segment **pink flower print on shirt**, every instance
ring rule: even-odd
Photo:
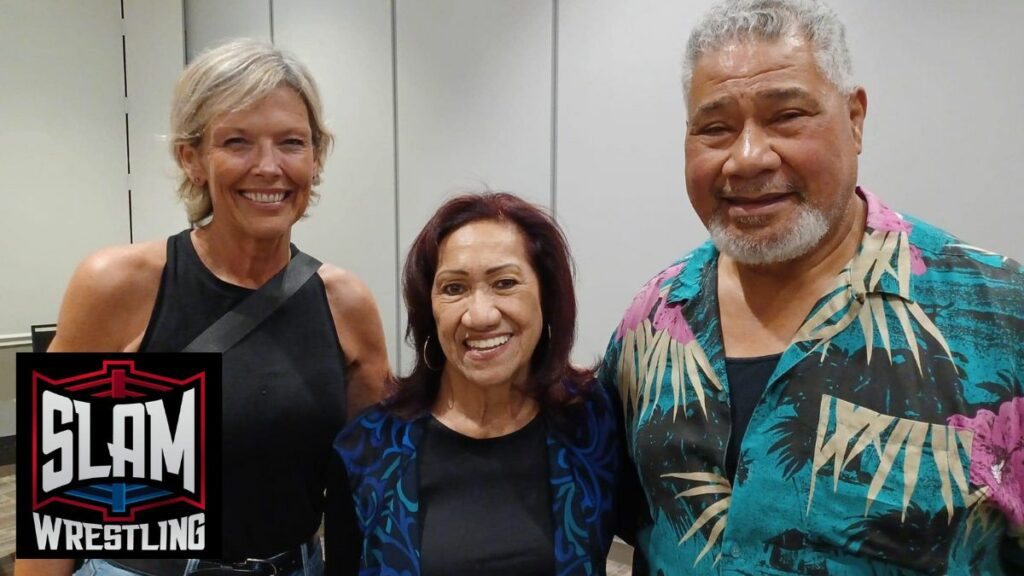
[[[694,333],[683,316],[681,304],[671,304],[664,301],[655,314],[653,324],[656,331],[660,331],[664,330],[672,339],[679,343],[684,345],[694,341],[695,339]]]
[[[861,188],[862,194],[867,204],[868,211],[867,216],[866,223],[868,227],[877,230],[891,232],[905,232],[909,235],[913,229],[913,224],[906,220],[896,212],[892,210],[887,206],[876,196],[868,190]]]
[[[927,267],[924,262],[920,249],[915,246],[911,245],[909,246],[910,252],[911,272],[915,275],[920,275],[926,273]]]
[[[648,282],[634,298],[630,306],[627,310],[616,332],[616,338],[621,340],[627,330],[635,330],[647,319],[660,294],[660,289],[663,282],[670,278],[674,278],[682,269],[685,263],[679,263],[665,270]]]
[[[909,242],[909,236],[913,229],[913,224],[898,213],[892,210],[872,193],[864,188],[860,188],[861,193],[867,204],[868,213],[866,221],[867,227],[877,231],[903,233],[907,235],[905,241]],[[917,246],[909,245],[911,273],[915,275],[923,274],[928,269]]]
[[[660,281],[660,276],[650,280],[634,298],[630,306],[627,310],[616,332],[616,338],[621,340],[627,330],[635,330],[649,315],[651,309],[658,298]]]
[[[972,483],[987,487],[991,501],[1007,516],[1011,527],[1018,529],[1024,527],[1024,398],[1017,397],[1000,405],[998,414],[982,409],[972,418],[962,415],[951,416],[947,421],[951,427],[972,431],[974,435],[971,453],[970,478]]]

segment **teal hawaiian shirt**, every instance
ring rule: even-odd
[[[718,312],[716,250],[709,242],[651,280],[638,294],[612,338],[601,373],[607,384],[618,388],[624,407],[628,447],[645,493],[650,519],[638,535],[637,552],[653,574],[1024,574],[1024,272],[1017,262],[969,245],[921,221],[892,212],[867,190],[857,189],[869,209],[861,248],[837,279],[834,289],[818,301],[779,361],[753,413],[742,442],[734,482],[725,475],[725,459],[731,431],[728,385]]]

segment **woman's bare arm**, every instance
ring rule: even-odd
[[[369,288],[355,275],[331,265],[324,265],[319,272],[324,282],[333,318],[346,362],[348,412],[350,416],[383,399],[389,374],[388,358],[382,324],[378,308]]]
[[[57,332],[49,348],[49,352],[113,352],[137,350],[154,305],[166,256],[164,240],[145,244],[106,248],[89,256],[77,267],[65,292],[58,320]],[[73,571],[74,559],[20,559],[15,562],[15,576],[69,576]]]

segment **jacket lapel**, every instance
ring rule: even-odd
[[[582,485],[576,476],[576,472],[579,468],[575,460],[578,456],[569,449],[568,444],[553,422],[548,418],[547,425],[547,447],[550,481],[556,575],[561,576],[575,574],[594,574],[593,562],[588,553],[594,548],[592,526],[578,523],[577,519],[582,517],[578,512],[584,504],[586,493],[580,489]]]

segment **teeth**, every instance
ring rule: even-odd
[[[267,193],[255,192],[243,192],[242,195],[252,201],[259,203],[274,203],[282,201],[286,195],[284,192]]]
[[[505,343],[511,338],[510,334],[482,340],[466,340],[466,346],[472,349],[488,349],[497,347]]]

